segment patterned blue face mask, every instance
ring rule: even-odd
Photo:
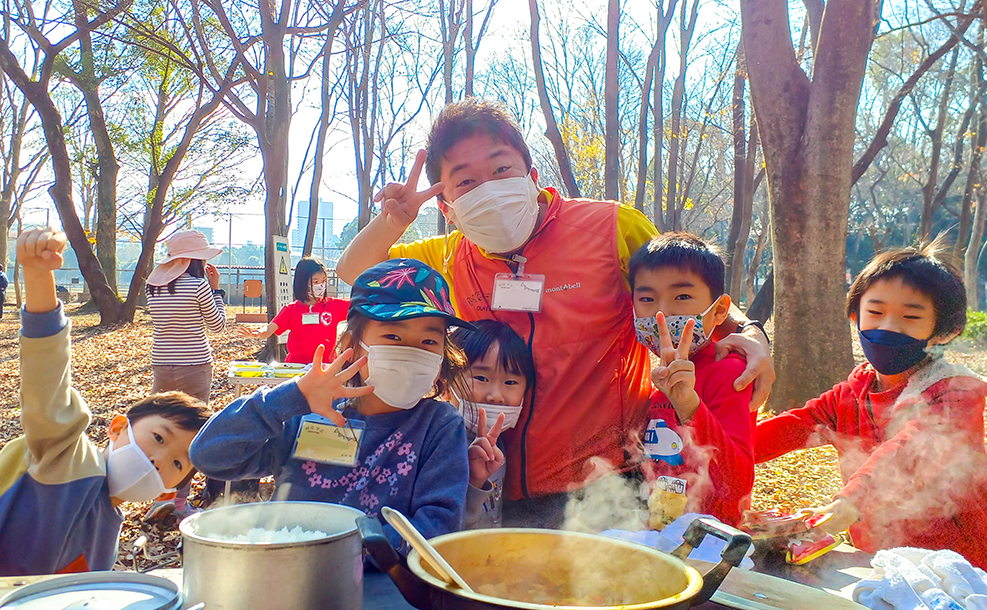
[[[703,318],[715,307],[719,300],[718,297],[705,311],[698,315],[666,315],[665,319],[671,338],[673,347],[677,348],[680,342],[688,320],[693,318],[696,322],[693,331],[693,339],[690,348],[690,356],[703,347],[708,339],[703,327]],[[637,340],[644,345],[654,354],[660,357],[660,336],[656,316],[648,317],[635,317],[634,322]]]

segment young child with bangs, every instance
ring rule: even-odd
[[[110,570],[114,566],[124,517],[118,508],[121,503],[172,499],[176,488],[187,484],[195,472],[189,457],[189,444],[208,416],[204,402],[177,390],[153,394],[131,406],[125,415],[115,415],[106,430],[110,445],[101,451],[86,434],[92,416],[83,399],[71,385],[71,324],[56,296],[53,272],[62,266],[65,234],[41,228],[24,231],[17,239],[18,262],[23,266],[25,300],[21,315],[20,350],[20,419],[24,434],[6,444],[0,452],[0,576],[85,572],[91,570]]]
[[[502,497],[506,466],[502,443],[499,439],[501,432],[513,428],[518,424],[526,394],[535,383],[535,368],[530,350],[524,341],[505,323],[493,320],[481,320],[473,323],[476,329],[458,328],[451,333],[450,338],[464,353],[468,364],[466,379],[467,393],[458,400],[472,442],[469,448],[470,484],[468,489],[464,528],[469,529],[500,527],[502,520]]]
[[[236,400],[209,421],[191,445],[192,462],[208,476],[226,480],[275,476],[275,499],[329,502],[350,506],[378,519],[384,505],[404,513],[426,539],[461,529],[469,475],[466,434],[461,417],[453,406],[436,398],[459,380],[466,361],[447,337],[447,326],[473,327],[455,316],[444,279],[430,267],[411,259],[392,259],[371,267],[357,278],[352,290],[345,332],[340,337],[341,354],[327,366],[323,366],[324,345],[317,347],[312,369],[302,377]],[[353,455],[329,455],[306,435],[313,426],[329,434],[336,427]],[[394,547],[406,552],[407,546],[391,525],[384,524],[384,531]]]
[[[685,233],[666,233],[652,239],[630,258],[629,271],[637,337],[661,362],[651,373],[654,386],[643,443],[644,457],[643,465],[653,529],[660,529],[684,513],[708,513],[728,524],[737,526],[743,510],[747,508],[754,478],[752,428],[752,416],[749,409],[752,387],[737,391],[733,382],[747,365],[742,356],[732,353],[718,361],[713,334],[726,320],[731,303],[729,295],[725,294],[724,262],[710,246],[696,236]]]
[[[964,366],[953,364],[942,357],[945,345],[963,331],[966,321],[966,293],[960,272],[938,254],[939,244],[900,249],[878,254],[853,282],[847,297],[846,315],[857,327],[866,362],[856,367],[846,380],[802,407],[761,422],[756,427],[755,459],[760,464],[794,450],[832,444],[838,449],[843,487],[828,506],[809,509],[812,513],[833,515],[820,526],[833,534],[849,528],[854,545],[868,552],[903,546],[956,551],[976,566],[987,569],[987,454],[984,447],[984,412],[987,383]]]

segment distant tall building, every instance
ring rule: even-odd
[[[322,258],[324,249],[326,253],[325,258],[329,258],[333,255],[328,251],[335,247],[336,239],[334,235],[333,216],[333,202],[321,199],[319,200],[318,221],[315,228],[313,248],[313,254]],[[308,223],[309,200],[295,202],[295,227],[291,233],[291,247],[293,252],[299,253],[303,250]]]

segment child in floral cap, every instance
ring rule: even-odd
[[[353,286],[345,330],[339,339],[340,355],[324,367],[324,346],[317,347],[312,370],[299,378],[236,400],[208,422],[191,446],[192,462],[209,476],[229,480],[275,476],[275,500],[320,501],[347,505],[379,518],[383,505],[404,513],[427,539],[461,529],[469,474],[465,424],[453,406],[436,398],[461,378],[466,358],[447,338],[447,326],[473,327],[455,316],[446,283],[436,271],[413,259],[390,259],[361,273]],[[395,548],[406,550],[400,536],[386,523],[384,529]]]

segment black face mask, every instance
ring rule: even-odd
[[[924,340],[917,339],[902,333],[877,329],[860,330],[858,324],[858,330],[862,349],[866,358],[877,372],[886,375],[895,375],[905,372],[923,361],[929,354],[927,350],[928,339]]]

